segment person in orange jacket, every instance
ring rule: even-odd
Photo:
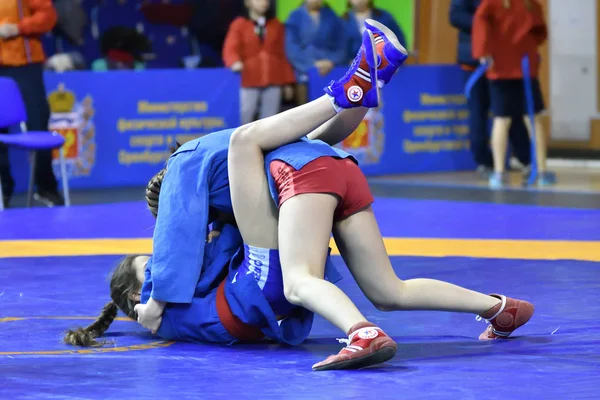
[[[547,29],[541,6],[534,0],[483,0],[475,14],[472,37],[472,45],[473,57],[491,65],[487,71],[487,77],[490,81],[491,108],[494,115],[492,134],[492,147],[494,162],[494,173],[490,176],[489,187],[496,188],[502,187],[506,182],[505,168],[508,134],[513,117],[523,117],[531,136],[532,128],[527,112],[523,79],[522,60],[525,55],[529,58],[535,116],[534,120],[537,164],[539,185],[549,185],[554,183],[554,176],[546,171],[546,139],[541,119],[541,113],[545,107],[538,78],[540,63],[538,47],[547,40]]]
[[[43,76],[43,64],[45,60],[45,56],[39,36],[52,30],[57,20],[57,14],[50,0],[0,0],[0,77],[7,77],[15,80],[18,85],[26,107],[28,129],[32,131],[47,131],[50,116]],[[35,178],[37,188],[34,198],[48,206],[61,205],[65,202],[57,191],[57,181],[52,169],[52,160],[51,151],[37,151]],[[7,148],[0,145],[0,178],[2,182],[4,205],[8,206],[14,187],[14,181],[11,175]],[[0,133],[7,133],[7,130],[0,130]]]
[[[295,83],[294,71],[286,57],[284,45],[285,37],[285,26],[277,20],[272,13],[269,0],[246,0],[247,16],[236,18],[231,24],[224,43],[223,52],[223,60],[226,66],[235,72],[241,72],[240,106],[241,110],[241,123],[246,124],[252,122],[258,110],[260,119],[277,114],[280,109],[282,95],[289,100],[292,96],[291,85]]]

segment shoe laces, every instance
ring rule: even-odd
[[[342,343],[346,345],[347,346],[349,346],[351,342],[350,339],[346,338],[336,338],[336,340],[340,343]]]

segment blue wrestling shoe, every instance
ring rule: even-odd
[[[376,108],[379,104],[380,93],[379,92],[377,70],[377,55],[375,51],[375,46],[373,33],[366,29],[363,34],[362,46],[347,72],[340,80],[331,82],[324,90],[332,98],[336,111],[357,107]]]
[[[408,52],[400,43],[396,35],[388,28],[384,25],[372,19],[365,20],[365,28],[373,33],[376,51],[378,57],[377,70],[379,83],[380,87],[389,82],[398,69],[408,58]]]

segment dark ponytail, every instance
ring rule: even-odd
[[[96,341],[95,339],[102,336],[112,323],[117,315],[119,309],[130,318],[137,321],[137,315],[134,309],[139,302],[135,300],[135,296],[139,294],[140,286],[134,266],[134,261],[140,255],[129,255],[121,260],[116,269],[112,272],[110,280],[110,295],[112,300],[106,304],[96,321],[87,327],[67,331],[64,338],[64,342],[75,346],[92,347],[96,347],[104,345],[107,341]]]
[[[101,337],[110,326],[116,317],[118,309],[116,304],[110,300],[104,307],[98,318],[92,324],[85,328],[78,328],[74,330],[69,330],[64,337],[64,342],[75,346],[92,347],[98,347],[104,345],[107,341],[97,341],[96,338]]]

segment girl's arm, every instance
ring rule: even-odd
[[[231,25],[227,33],[223,47],[222,55],[224,64],[227,68],[231,68],[234,64],[242,62],[241,55],[241,23],[244,21],[240,19],[236,19]]]

